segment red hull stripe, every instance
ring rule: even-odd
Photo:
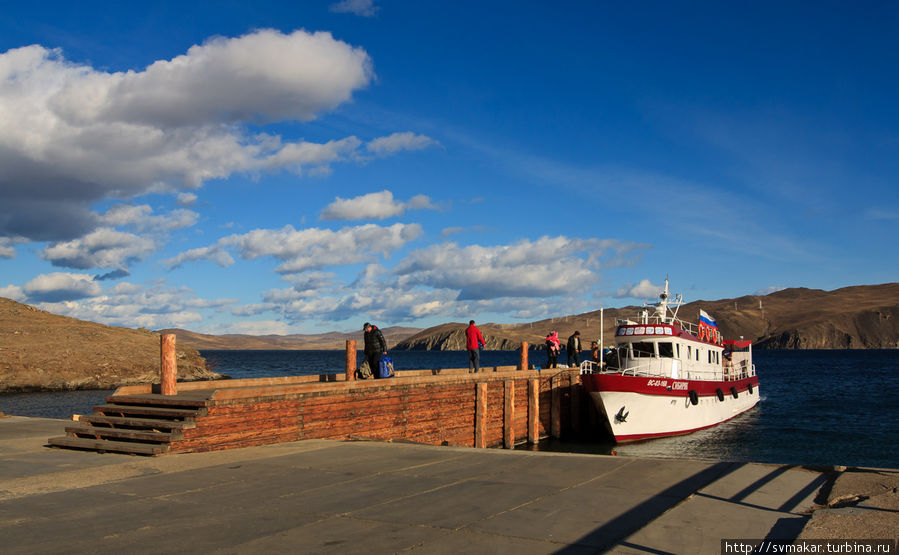
[[[650,395],[680,397],[688,397],[691,390],[696,391],[697,395],[701,397],[718,395],[716,389],[720,389],[726,394],[731,394],[730,388],[735,387],[738,393],[747,391],[750,384],[754,388],[758,387],[758,377],[754,376],[732,381],[719,381],[687,380],[667,378],[652,378],[632,376],[626,376],[619,374],[585,374],[580,376],[585,388],[589,392],[613,391],[620,392],[631,392]]]

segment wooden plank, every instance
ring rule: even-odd
[[[551,433],[552,437],[557,439],[561,437],[561,387],[559,378],[554,378],[551,383],[552,383],[551,427]]]
[[[476,406],[475,429],[475,447],[480,448],[485,448],[487,444],[486,434],[487,422],[487,383],[481,382],[476,385]]]
[[[187,409],[173,408],[153,407],[134,405],[107,404],[93,407],[93,411],[108,415],[111,413],[125,415],[140,415],[156,417],[160,417],[191,418],[205,415],[205,409],[199,409],[195,408]]]
[[[102,452],[111,452],[148,455],[159,455],[169,452],[169,444],[155,444],[109,441],[83,438],[61,437],[48,439],[48,444],[58,447],[92,450]]]
[[[536,379],[530,379],[528,382],[528,442],[534,444],[539,441],[539,433],[538,429],[539,419],[539,381]]]
[[[87,422],[93,424],[107,424],[112,427],[123,426],[139,428],[168,429],[188,429],[196,427],[196,423],[193,419],[179,420],[168,420],[149,418],[133,418],[113,416],[95,415],[82,415],[79,419],[80,422]]]
[[[131,430],[114,428],[96,427],[87,425],[65,426],[65,431],[71,436],[90,436],[96,438],[113,438],[162,443],[167,443],[182,437],[180,431],[173,431],[169,433],[152,431]]]
[[[197,398],[188,398],[184,396],[166,396],[151,394],[149,395],[126,395],[122,396],[112,395],[106,397],[107,403],[148,406],[183,407],[206,407],[209,400]]]

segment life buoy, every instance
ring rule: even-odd
[[[716,391],[719,401],[723,402],[724,400],[724,394],[721,388],[717,388]]]
[[[738,397],[738,393],[735,387],[731,387],[730,390],[734,399],[737,399]]]
[[[696,391],[694,390],[690,390],[688,396],[689,394],[689,398],[692,405],[698,405],[699,400],[698,399],[698,395]]]

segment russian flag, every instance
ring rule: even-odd
[[[709,327],[717,329],[718,328],[716,320],[710,315],[704,311],[705,310],[700,309],[700,325],[705,325]]]

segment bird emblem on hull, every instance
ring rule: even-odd
[[[626,422],[629,412],[625,412],[625,408],[623,405],[615,416],[616,423],[617,422],[622,423]]]

